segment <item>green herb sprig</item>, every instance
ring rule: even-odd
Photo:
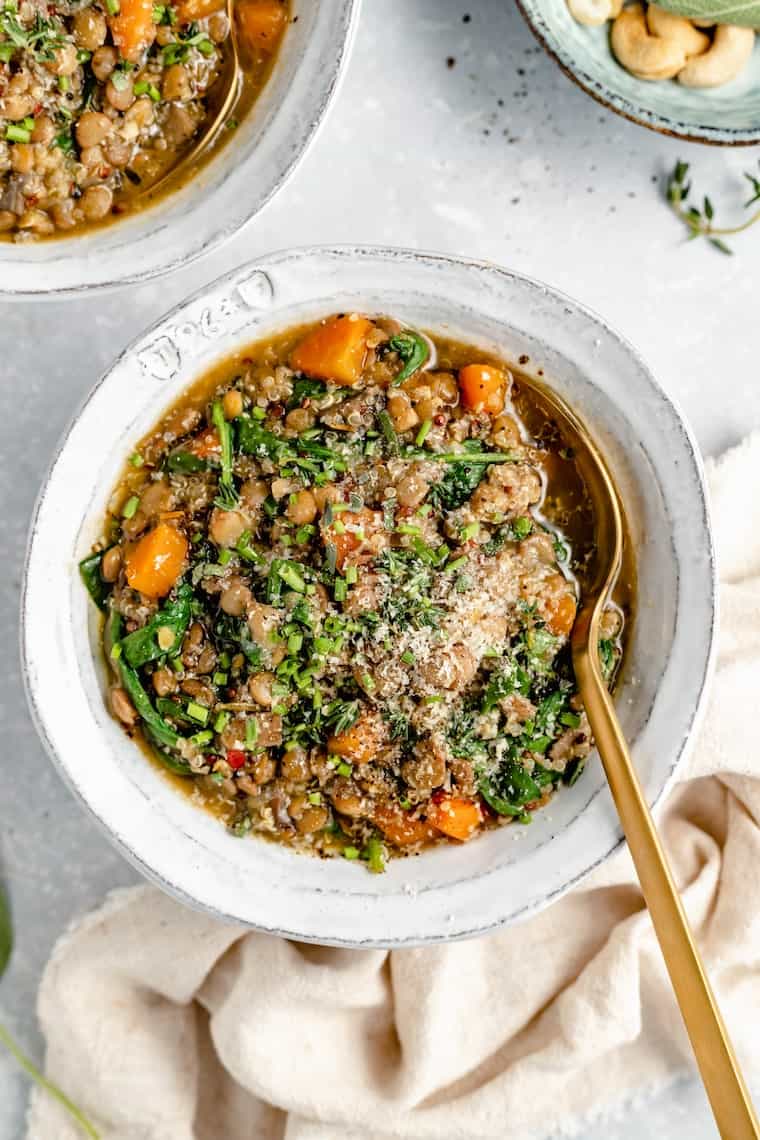
[[[753,213],[744,223],[731,227],[719,227],[714,224],[715,210],[712,201],[708,196],[704,196],[701,207],[689,203],[692,186],[688,179],[689,164],[678,160],[667,180],[665,192],[668,203],[675,214],[682,221],[689,231],[688,241],[700,238],[706,239],[713,248],[726,255],[732,255],[734,251],[727,245],[723,238],[744,232],[760,220],[760,209]],[[744,172],[744,178],[749,182],[752,194],[744,204],[746,210],[760,201],[760,179],[749,172]]]
[[[22,1050],[6,1028],[0,1023],[0,1042],[35,1083],[61,1104],[80,1128],[82,1132],[93,1140],[100,1140],[100,1134],[84,1114],[66,1095],[57,1085],[46,1078],[27,1055]],[[13,946],[13,933],[10,912],[4,893],[0,888],[0,980],[8,966]]]

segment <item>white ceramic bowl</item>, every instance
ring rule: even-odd
[[[29,244],[0,242],[0,297],[52,296],[74,294],[145,280],[181,267],[220,244],[260,211],[285,182],[313,140],[335,92],[349,51],[360,0],[292,0],[292,13],[299,18],[288,26],[273,72],[251,112],[242,119],[233,137],[187,184],[152,207],[121,219],[105,228]]]
[[[690,89],[673,80],[654,82],[638,79],[623,68],[612,54],[609,41],[609,24],[599,27],[582,26],[570,15],[566,0],[518,0],[518,5],[537,38],[568,76],[599,102],[627,118],[659,132],[686,140],[719,145],[752,145],[760,142],[760,40],[756,42],[754,53],[744,71],[734,81],[714,89]]]
[[[639,569],[638,614],[617,705],[650,801],[656,802],[673,778],[694,728],[709,671],[715,616],[714,564],[701,468],[691,436],[680,415],[634,350],[590,311],[545,286],[491,265],[400,250],[344,247],[276,253],[230,273],[176,309],[125,351],[90,395],[63,439],[40,497],[32,527],[23,597],[23,652],[29,699],[42,739],[71,786],[127,856],[161,885],[194,905],[252,926],[322,943],[353,945],[407,945],[475,935],[531,912],[563,893],[614,851],[622,837],[598,760],[527,827],[513,826],[491,832],[464,846],[437,847],[416,858],[393,861],[385,875],[373,876],[351,862],[310,858],[266,841],[232,838],[220,823],[178,794],[121,731],[106,709],[98,621],[75,568],[99,532],[107,497],[130,449],[195,377],[235,349],[287,326],[348,308],[394,314],[411,324],[462,338],[516,361],[524,353],[591,427],[609,459],[630,516]]]

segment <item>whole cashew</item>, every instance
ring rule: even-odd
[[[599,26],[616,17],[622,9],[623,0],[567,0],[569,11],[577,22],[589,26]]]
[[[672,78],[681,71],[686,63],[687,54],[680,35],[668,38],[650,34],[643,5],[636,3],[623,10],[613,23],[611,35],[612,50],[620,63],[637,78],[648,80]]]
[[[711,47],[702,55],[690,60],[678,74],[679,82],[691,88],[706,88],[719,86],[737,77],[746,65],[753,51],[755,34],[751,28],[728,25],[719,25],[716,29]]]
[[[710,47],[710,37],[697,29],[689,19],[675,15],[653,4],[649,4],[647,12],[647,24],[651,34],[667,39],[675,39],[683,46],[686,56],[690,57],[702,54]]]

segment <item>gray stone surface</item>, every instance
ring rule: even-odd
[[[34,1015],[35,988],[51,947],[70,919],[98,903],[108,889],[136,881],[136,876],[62,786],[42,751],[26,710],[16,655],[18,598],[28,517],[55,441],[82,398],[114,355],[154,316],[217,274],[259,252],[297,243],[363,241],[448,250],[495,260],[555,284],[602,312],[641,349],[668,390],[684,405],[706,454],[721,449],[760,423],[755,341],[760,235],[749,233],[736,243],[736,257],[723,257],[702,244],[685,245],[682,231],[663,204],[658,181],[681,155],[694,162],[697,184],[737,215],[744,192],[739,172],[755,163],[750,153],[695,149],[646,132],[603,110],[568,82],[535,43],[510,0],[366,0],[353,60],[328,122],[297,174],[261,218],[216,254],[169,280],[116,294],[74,302],[0,305],[0,486],[2,490],[0,633],[6,664],[0,695],[3,780],[0,789],[0,872],[10,887],[18,942],[11,969],[0,987],[2,1017],[37,1056],[41,1046]],[[587,1140],[703,1140],[716,1134],[698,1086],[687,1081],[651,1102],[588,1129]],[[0,1055],[0,1140],[20,1139],[27,1085],[11,1064]]]

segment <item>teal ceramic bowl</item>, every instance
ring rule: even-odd
[[[516,0],[534,34],[567,75],[599,102],[627,118],[644,126],[682,139],[716,145],[752,145],[760,142],[760,36],[748,66],[738,78],[725,86],[710,90],[687,89],[675,81],[646,82],[635,78],[616,62],[609,44],[609,26],[587,27],[577,23],[571,15],[564,0]]]

